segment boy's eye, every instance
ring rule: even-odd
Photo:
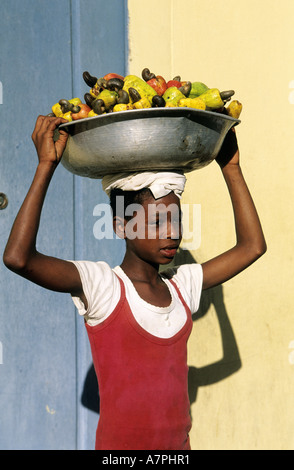
[[[157,226],[162,225],[167,223],[168,222],[164,219],[160,220],[162,219],[159,218],[155,220],[149,220],[148,223],[150,225],[155,225]],[[180,217],[176,217],[170,221],[172,225],[177,225],[181,223],[181,219],[178,218]]]
[[[160,221],[159,219],[152,219],[148,221],[149,225],[159,225]]]
[[[155,215],[153,216],[149,216],[148,219],[148,224],[153,225],[158,223],[160,219],[161,218]]]

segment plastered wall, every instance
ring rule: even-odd
[[[189,343],[190,389],[193,424],[191,442],[193,449],[226,449],[281,450],[294,448],[294,306],[293,282],[294,268],[293,252],[294,224],[293,211],[294,189],[294,149],[293,140],[294,118],[294,37],[293,33],[294,7],[293,0],[224,0],[185,0],[150,0],[146,2],[129,0],[129,73],[140,74],[144,67],[169,79],[176,75],[191,81],[203,81],[210,87],[235,90],[237,99],[243,103],[242,122],[237,129],[243,171],[259,212],[268,245],[267,254],[247,270],[222,286],[205,293],[200,310],[194,319],[194,329]],[[231,247],[235,239],[231,205],[221,173],[215,162],[206,168],[189,174],[183,202],[201,204],[201,245],[195,250],[181,253],[187,261],[190,255],[200,263]]]

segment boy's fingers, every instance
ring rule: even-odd
[[[69,134],[64,131],[59,131],[59,138],[58,140],[65,142],[66,142],[69,136]]]
[[[35,127],[32,134],[32,138],[34,141],[34,139],[42,124],[45,118],[45,116],[41,115],[39,115],[36,121]]]
[[[61,117],[40,116],[39,116],[36,123],[35,128],[32,135],[32,139],[34,140],[38,133],[44,133],[48,131],[52,132],[62,123],[68,122],[63,118]]]
[[[68,136],[68,134],[64,133],[65,134],[60,134],[58,139],[55,143],[56,148],[61,149],[63,150],[65,147],[67,142]]]
[[[54,130],[57,126],[63,122],[64,122],[63,118],[59,117],[54,117],[46,116],[44,120],[42,121],[41,126],[44,130]]]
[[[39,115],[37,119],[34,131],[33,132],[32,137],[34,137],[41,131],[46,131],[46,130],[48,126],[48,118],[47,116]]]

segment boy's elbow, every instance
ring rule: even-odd
[[[264,255],[267,251],[267,245],[265,241],[264,242],[262,248],[260,252],[260,256]]]
[[[266,241],[263,235],[262,238],[259,243],[257,248],[257,252],[259,256],[257,257],[260,257],[265,254],[267,250],[267,246]]]
[[[251,255],[253,259],[253,262],[257,260],[265,254],[267,250],[267,246],[265,240],[262,240],[262,241],[256,244],[251,246],[250,249]]]
[[[260,258],[265,254],[267,250],[267,246],[265,241],[263,240],[259,240],[261,241],[247,241],[246,243],[242,244],[239,245],[239,252],[238,256],[241,262],[244,263],[244,266],[247,267],[249,266]]]
[[[20,273],[24,271],[26,268],[26,262],[19,256],[8,251],[5,251],[3,255],[3,262],[6,267],[10,270],[16,273]]]

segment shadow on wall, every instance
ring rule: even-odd
[[[223,297],[223,289],[221,285],[203,292],[199,308],[197,312],[192,315],[193,322],[195,322],[207,313],[212,304],[214,307],[219,324],[223,353],[222,358],[216,362],[200,368],[193,366],[189,366],[188,382],[190,403],[191,405],[196,402],[198,389],[200,387],[214,384],[230,376],[241,368],[241,361],[236,341],[232,327],[228,317]],[[99,413],[100,409],[99,390],[93,364],[87,374],[84,385],[81,401],[82,405],[94,412]],[[169,267],[196,262],[190,252],[186,250],[180,250]]]

